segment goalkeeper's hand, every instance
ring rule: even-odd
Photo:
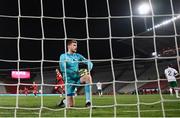
[[[80,69],[79,72],[80,77],[85,76],[83,75],[88,75],[89,73],[87,69]]]

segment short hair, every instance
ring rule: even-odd
[[[168,67],[173,67],[173,65],[171,64],[169,64]]]
[[[67,42],[67,46],[73,43],[77,43],[78,42],[74,39],[68,39]]]

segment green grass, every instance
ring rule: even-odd
[[[138,109],[139,107],[140,113],[140,117],[163,117],[162,107],[164,107],[165,111],[164,113],[166,118],[167,117],[180,117],[180,99],[175,98],[175,96],[165,95],[163,95],[163,102],[159,102],[161,100],[159,95],[140,95],[139,98],[140,104],[138,108],[137,102],[137,96],[135,95],[117,95],[114,100],[114,96],[103,96],[101,97],[97,96],[93,96],[92,102],[94,107],[91,109],[83,107],[85,106],[85,100],[84,96],[79,96],[75,97],[76,104],[75,108],[67,109],[60,108],[56,106],[56,104],[61,98],[58,96],[46,96],[42,97],[43,101],[43,107],[40,112],[41,102],[41,97],[27,96],[19,96],[18,104],[19,106],[16,110],[16,97],[10,96],[1,96],[0,99],[0,117],[14,117],[16,113],[16,117],[39,117],[39,113],[41,113],[41,117],[64,117],[65,114],[68,117],[89,117],[91,113],[92,117],[114,117],[116,112],[116,117],[138,117]],[[116,99],[117,106],[113,106],[115,103]],[[30,109],[23,109],[25,108],[32,108]]]

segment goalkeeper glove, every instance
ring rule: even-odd
[[[80,77],[85,76],[83,75],[88,75],[89,73],[87,69],[80,69],[79,72]]]

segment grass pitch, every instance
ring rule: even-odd
[[[92,102],[93,106],[93,109],[84,107],[85,105],[85,97],[83,96],[79,96],[75,97],[76,105],[74,108],[64,109],[65,108],[60,108],[56,106],[57,102],[62,99],[58,96],[47,96],[39,97],[41,96],[36,97],[32,96],[19,96],[18,102],[15,96],[0,96],[0,117],[40,117],[54,117],[65,117],[63,116],[72,117],[91,117],[89,116],[96,117],[115,117],[113,116],[120,117],[138,117],[138,115],[141,117],[180,117],[180,99],[178,99],[174,96],[166,95],[162,95],[163,101],[161,101],[161,96],[157,94],[158,95],[139,95],[139,100],[140,104],[138,106],[138,100],[136,95],[116,95],[116,99],[113,98],[115,97],[110,95],[101,97],[97,96],[93,96]],[[16,100],[18,103],[18,107],[16,107]],[[42,109],[39,108],[41,108],[41,104],[43,104]],[[162,109],[164,109],[164,113],[163,111]],[[139,114],[138,110],[140,110]]]

